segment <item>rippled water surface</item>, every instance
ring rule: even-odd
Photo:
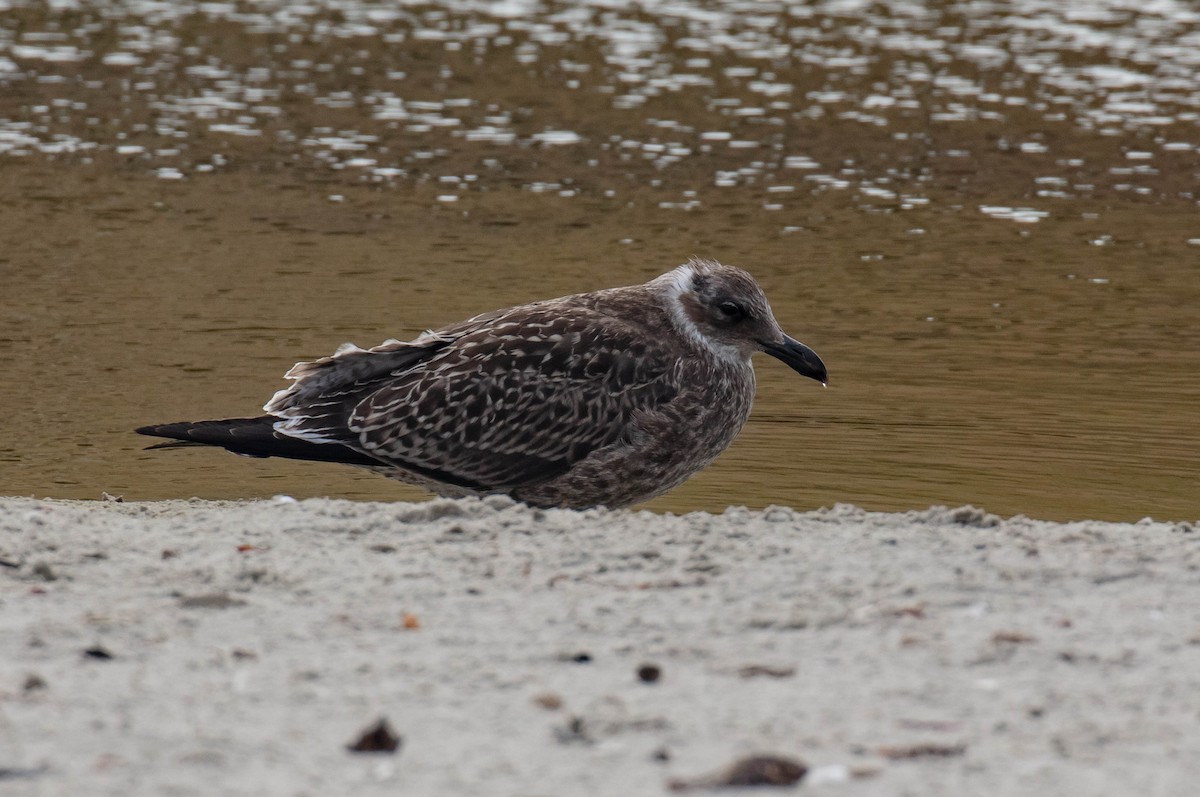
[[[786,329],[818,350],[831,368],[827,391],[764,357],[755,418],[719,464],[652,506],[673,510],[781,503],[804,508],[843,501],[886,510],[971,502],[1005,514],[1126,519],[1200,516],[1200,205],[1200,10],[1185,2],[675,2],[19,2],[0,0],[0,359],[0,493],[84,498],[245,497],[281,493],[379,499],[418,497],[417,491],[347,468],[232,457],[216,451],[147,452],[130,428],[147,422],[254,414],[294,360],[322,356],[347,339],[366,346],[509,303],[645,280],[696,253],[740,265],[760,276]]]

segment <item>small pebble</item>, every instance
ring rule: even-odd
[[[642,683],[655,683],[661,678],[661,669],[658,665],[652,664],[643,664],[637,670],[637,676]]]
[[[181,597],[179,602],[180,608],[195,609],[224,609],[245,606],[247,601],[232,596],[223,593],[211,593],[185,597]]]
[[[721,789],[729,787],[770,786],[786,787],[793,786],[801,780],[809,770],[806,765],[794,759],[770,755],[758,755],[740,759],[722,771],[713,775],[690,780],[674,779],[668,782],[667,787],[672,791],[681,792],[699,789]]]
[[[548,710],[557,710],[563,706],[563,699],[557,694],[550,692],[546,692],[538,695],[533,698],[534,702],[538,705]]]
[[[32,574],[44,581],[49,582],[55,581],[58,577],[52,567],[47,563],[42,562],[35,565],[32,569]]]
[[[347,746],[347,749],[353,752],[378,753],[395,753],[401,745],[403,740],[399,735],[395,734],[386,718],[380,718],[375,724],[365,729],[353,743]]]

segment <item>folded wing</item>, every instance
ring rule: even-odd
[[[644,335],[614,322],[594,323],[595,309],[575,308],[567,315],[559,308],[531,312],[525,307],[519,318],[498,313],[404,343],[393,341],[370,350],[345,347],[332,357],[297,365],[289,374],[297,383],[275,396],[265,409],[281,418],[276,432],[318,443],[337,442],[378,462],[477,491],[511,489],[557,476],[597,449],[617,442],[630,433],[637,413],[652,411],[675,397],[672,374],[677,364]]]

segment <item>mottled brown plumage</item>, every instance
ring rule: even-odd
[[[668,491],[708,464],[730,444],[748,418],[755,390],[750,355],[765,350],[803,374],[825,382],[825,367],[811,350],[782,333],[759,286],[746,271],[696,259],[645,284],[569,296],[487,313],[404,342],[393,340],[367,350],[346,343],[332,356],[296,365],[286,376],[295,383],[273,396],[263,417],[143,427],[141,433],[224,447],[236,453],[348,462],[448,495],[503,493],[537,506],[628,506]]]

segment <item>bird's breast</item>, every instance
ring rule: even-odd
[[[754,373],[750,365],[716,364],[708,363],[684,362],[679,374],[676,397],[664,410],[666,423],[657,430],[663,444],[687,453],[690,458],[709,461],[726,448],[741,430],[750,414],[755,391]]]

